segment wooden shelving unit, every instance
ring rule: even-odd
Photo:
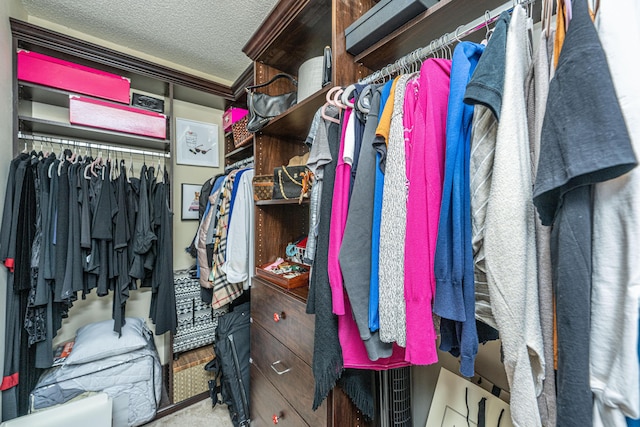
[[[322,55],[325,46],[331,46],[333,59],[332,84],[321,89],[273,120],[254,136],[255,175],[271,175],[275,167],[288,163],[289,159],[309,151],[304,142],[308,134],[314,114],[324,104],[327,91],[334,85],[347,85],[366,75],[369,70],[358,64],[345,48],[344,29],[353,22],[374,4],[373,0],[356,2],[351,0],[281,0],[242,50],[254,61],[254,79],[256,84],[266,82],[278,73],[283,72],[296,76],[300,65],[310,58]],[[350,400],[336,388],[317,411],[311,411],[313,393],[310,355],[313,351],[313,317],[305,313],[308,288],[302,287],[290,291],[254,276],[252,291],[252,323],[251,410],[252,420],[261,425],[272,423],[272,416],[280,411],[286,415],[288,425],[366,426]],[[286,244],[309,232],[309,201],[287,200],[260,200],[255,203],[255,265],[261,265],[285,254]],[[287,375],[275,375],[268,365],[277,357],[296,370],[296,379],[283,379]],[[275,95],[296,89],[283,79],[260,90]],[[288,318],[274,325],[273,313],[282,308]]]

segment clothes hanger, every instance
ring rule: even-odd
[[[449,38],[449,33],[445,33],[443,36],[443,40],[445,52],[445,56],[447,60],[452,60],[453,56],[453,51],[452,53],[451,47],[452,39]]]
[[[324,120],[338,124],[340,123],[340,120],[337,118],[329,116],[326,113],[326,109],[329,105],[329,103],[326,103],[322,105],[321,110],[321,116]]]
[[[571,22],[572,16],[572,4],[571,0],[563,0],[564,7],[565,11],[565,31],[568,31],[570,20]]]
[[[355,108],[363,114],[367,115],[370,111],[370,100],[371,102],[370,95],[373,89],[371,84],[365,86],[357,100]]]
[[[422,67],[423,61],[420,55],[420,49],[416,49],[413,53],[413,65],[415,66],[414,71],[414,72],[418,72],[420,71]]]
[[[93,176],[97,177],[98,175],[95,171],[95,169],[96,165],[101,166],[102,166],[103,162],[102,154],[103,153],[99,152],[98,157],[91,162],[86,168],[85,166],[84,176],[87,180],[92,178],[87,174],[88,170]]]
[[[156,178],[158,178],[160,176],[161,168],[162,168],[161,161],[161,157],[162,156],[158,155],[158,162],[156,174]]]
[[[59,164],[58,165],[57,173],[59,177],[61,174],[62,168],[65,162],[68,161],[67,157],[66,149],[65,152],[61,153],[61,160]]]
[[[355,84],[350,84],[345,88],[340,97],[340,100],[345,106],[350,108],[354,108],[354,103],[355,102],[351,101],[352,95],[356,88]]]
[[[447,59],[446,56],[446,52],[444,48],[444,38],[443,40],[444,35],[443,35],[438,38],[438,40],[439,58],[443,59]]]
[[[337,107],[340,112],[340,107],[334,103],[333,96],[341,90],[342,90],[342,86],[335,86],[328,90],[325,96],[326,102],[321,108],[321,116],[326,120],[335,123],[339,124],[340,122],[339,118],[331,117],[326,114],[326,108],[331,105]]]
[[[334,106],[338,106],[333,102],[333,97],[337,91],[343,89],[342,86],[334,86],[326,93],[325,98],[327,103]]]
[[[485,22],[485,36],[481,43],[482,44],[486,46],[487,45],[491,35],[493,33],[493,29],[489,29],[489,23],[491,19],[491,14],[489,10],[486,10],[484,14]]]
[[[110,177],[112,181],[114,181],[118,178],[119,174],[118,165],[119,164],[118,157],[118,151],[116,151],[115,156],[115,162],[112,164],[115,165],[111,168],[110,173],[111,171]]]
[[[130,151],[130,161],[129,174],[127,177],[127,181],[130,182],[131,178],[132,177],[134,173],[134,169],[132,153]]]
[[[341,102],[341,96],[345,89],[341,88],[337,91],[336,91],[332,99],[333,99],[333,103],[334,105],[342,110],[346,109],[347,107],[348,106]]]

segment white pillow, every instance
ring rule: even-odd
[[[120,337],[113,329],[115,323],[112,319],[83,326],[77,330],[75,341],[71,353],[66,359],[64,364],[81,364],[125,353],[139,349],[147,345],[149,331],[142,318],[132,318],[126,317],[126,323],[122,328],[122,333]]]

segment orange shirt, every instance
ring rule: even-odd
[[[382,113],[380,117],[378,125],[376,129],[376,135],[383,137],[387,146],[388,146],[388,142],[392,115],[394,103],[396,85],[398,77],[396,77],[393,82],[391,87],[389,96]]]

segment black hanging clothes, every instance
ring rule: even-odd
[[[156,221],[158,232],[157,248],[158,250],[157,259],[152,278],[152,295],[150,316],[154,323],[156,336],[169,331],[175,334],[177,325],[177,313],[175,309],[175,297],[173,273],[172,213],[169,208],[170,186],[168,175],[165,170],[164,177],[164,182],[156,184],[157,188],[154,201],[156,214],[160,214]]]
[[[149,227],[155,237],[151,242],[150,248],[146,253],[144,257],[144,278],[141,282],[141,287],[152,287],[153,270],[156,263],[157,255],[158,251],[157,247],[158,229],[158,223],[159,219],[156,214],[156,192],[158,188],[154,167],[150,166],[147,170],[146,174],[148,197],[149,219]]]
[[[64,159],[71,154],[66,149],[57,170],[53,170],[54,174],[58,172],[58,199],[54,237],[54,244],[56,248],[54,277],[55,281],[55,301],[60,302],[68,300],[63,294],[64,279],[66,271],[66,262],[68,254],[69,216],[69,204],[70,190],[68,182],[69,168],[69,162]]]
[[[2,412],[3,419],[9,419],[26,414],[28,410],[28,395],[36,384],[40,371],[35,368],[35,347],[29,347],[29,339],[27,331],[23,327],[31,284],[31,248],[35,235],[36,214],[34,173],[30,156],[20,156],[15,172],[10,221],[3,223],[2,235],[6,235],[7,231],[4,225],[11,224],[10,236],[7,245],[7,261],[11,260],[8,274],[5,346],[5,361],[1,388],[3,401]]]
[[[69,166],[68,172],[69,202],[69,226],[67,238],[67,248],[65,272],[64,278],[62,296],[64,300],[77,300],[77,292],[83,290],[83,271],[81,257],[81,247],[80,243],[81,235],[81,225],[80,196],[79,192],[80,188],[79,177],[78,175],[80,170],[84,171],[81,163],[74,163]]]
[[[317,248],[310,280],[310,288],[306,312],[315,315],[314,350],[312,369],[315,380],[315,387],[313,408],[318,409],[336,383],[340,386],[364,415],[369,418],[373,417],[374,408],[372,386],[372,378],[370,372],[366,370],[344,369],[342,351],[338,337],[338,321],[332,310],[331,292],[328,273],[329,222],[331,215],[333,191],[340,138],[340,127],[334,123],[322,124],[327,127],[327,134],[332,160],[324,166],[323,179],[323,186],[320,207],[320,215],[321,219],[318,228]]]
[[[136,223],[133,236],[132,247],[134,254],[134,259],[130,269],[130,275],[135,278],[141,280],[145,278],[145,273],[144,268],[146,255],[151,248],[153,243],[157,238],[151,229],[150,206],[147,175],[147,166],[143,164],[140,174],[140,179],[138,211],[136,219]]]
[[[44,272],[43,274],[45,279],[53,281],[55,278],[55,261],[56,257],[55,234],[57,217],[58,195],[58,189],[59,179],[57,171],[60,160],[55,157],[50,164],[46,172],[49,179],[49,202],[47,210],[48,221],[44,225],[45,238],[47,243],[45,250]]]
[[[79,186],[80,222],[80,234],[81,260],[83,272],[82,289],[82,298],[84,299],[91,290],[97,287],[97,279],[96,275],[91,273],[90,261],[93,255],[92,252],[93,244],[91,236],[91,229],[93,213],[91,203],[91,174],[88,169],[94,159],[90,158],[86,158],[83,165],[79,170]]]
[[[21,156],[21,160],[18,164],[15,172],[14,187],[15,188],[9,226],[11,228],[7,231],[9,236],[7,243],[7,252],[4,257],[5,266],[11,271],[13,272],[15,267],[17,225],[19,216],[19,211],[22,194],[21,190],[23,185],[26,168],[29,161],[29,155]]]
[[[91,231],[93,240],[97,242],[97,275],[97,292],[98,296],[104,296],[108,295],[109,288],[110,268],[109,259],[110,255],[109,244],[112,240],[113,231],[112,228],[112,219],[114,214],[113,197],[111,183],[109,179],[110,171],[110,166],[107,162],[98,174],[98,179],[96,183],[96,207],[94,213],[92,227]]]
[[[50,189],[51,180],[48,175],[48,169],[55,159],[55,155],[52,154],[38,164],[37,173],[39,190],[37,192],[39,195],[40,201],[39,205],[41,234],[40,247],[40,251],[38,263],[38,273],[35,297],[33,302],[35,306],[45,305],[51,302],[50,288],[48,282],[45,278],[45,266],[46,260],[50,255],[50,248],[52,244],[51,235],[50,195]]]
[[[120,165],[120,173],[116,181],[116,195],[117,211],[114,220],[113,248],[115,252],[114,258],[117,272],[117,277],[115,283],[113,306],[114,330],[119,334],[124,323],[126,303],[129,297],[129,291],[135,288],[135,284],[129,274],[129,244],[131,237],[127,215],[129,208],[127,204],[127,183],[126,169],[123,162]]]
[[[5,194],[2,222],[0,233],[0,259],[8,269],[13,270],[13,260],[9,261],[9,250],[13,218],[15,217],[14,206],[17,203],[16,200],[17,195],[15,190],[17,186],[16,184],[17,172],[18,166],[30,156],[23,152],[10,163],[9,173],[7,183],[7,190]]]

